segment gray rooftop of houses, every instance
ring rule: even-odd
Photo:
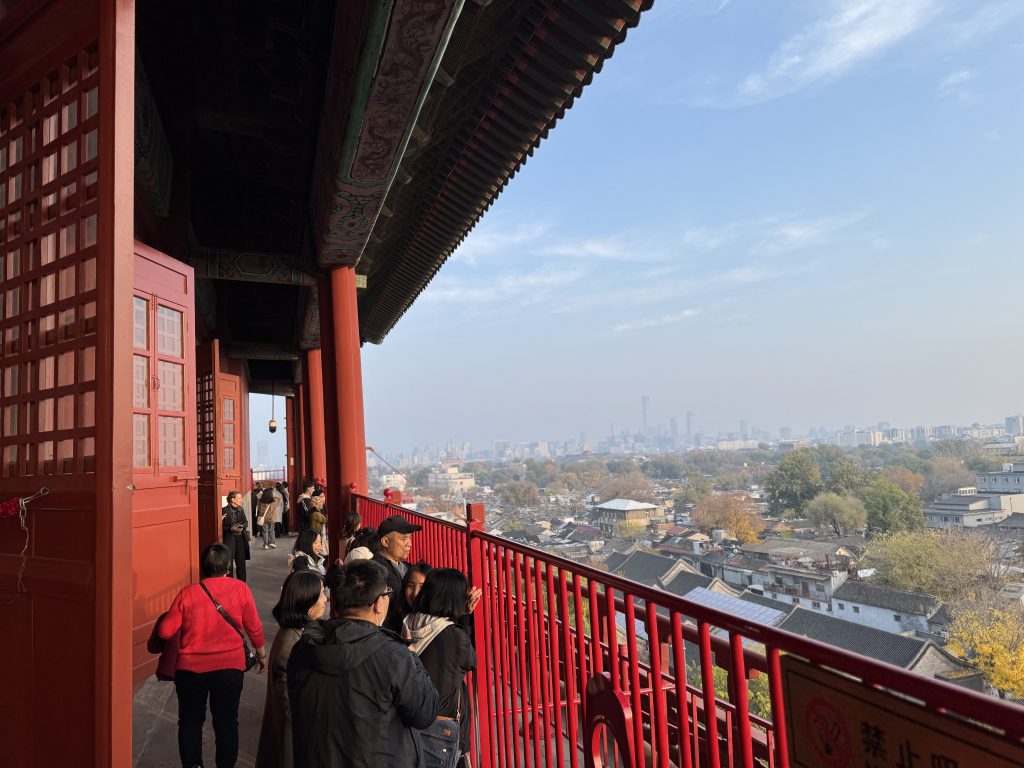
[[[832,599],[882,608],[900,613],[929,616],[935,612],[942,603],[941,599],[925,593],[900,590],[859,580],[848,580],[834,591]]]
[[[615,573],[633,581],[650,586],[660,586],[659,580],[675,568],[686,567],[680,561],[652,553],[642,551],[632,552],[622,563],[611,569]]]
[[[769,608],[785,612],[789,612],[793,609],[793,605],[771,598],[760,593],[745,590],[739,595],[739,599]]]
[[[664,585],[664,590],[681,597],[686,596],[695,589],[708,587],[712,583],[713,579],[705,575],[688,571],[681,571]]]
[[[925,641],[900,635],[839,619],[797,606],[779,625],[781,629],[871,658],[908,669],[924,650]]]
[[[757,554],[781,557],[811,557],[817,559],[823,559],[826,555],[831,556],[836,555],[843,546],[834,542],[806,540],[774,540],[753,544],[745,544],[740,547],[741,552],[748,555]]]
[[[622,552],[614,551],[605,559],[604,563],[610,572],[614,572],[619,568],[632,553],[630,552]]]

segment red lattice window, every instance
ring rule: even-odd
[[[135,470],[160,467],[183,468],[186,464],[186,410],[190,404],[186,386],[186,309],[167,300],[142,292],[136,292],[133,301],[133,463]]]
[[[215,424],[214,377],[212,373],[201,373],[197,379],[198,441],[198,464],[199,472],[216,473],[215,440],[214,432]]]
[[[7,477],[83,473],[95,471],[95,383],[98,142],[98,48],[94,45],[76,53],[13,99],[0,104],[0,425],[0,475]]]

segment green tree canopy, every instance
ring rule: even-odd
[[[888,479],[880,476],[859,490],[857,496],[863,503],[867,511],[867,524],[870,529],[885,532],[895,532],[920,529],[924,527],[923,505],[919,497],[910,495]]]
[[[857,498],[851,495],[841,495],[831,492],[823,492],[810,501],[805,508],[805,515],[818,527],[829,527],[839,536],[864,529],[867,522],[867,511],[863,503]]]
[[[826,491],[842,496],[848,494],[855,493],[870,482],[871,478],[862,465],[849,454],[831,446],[823,446],[815,449],[814,454],[818,463],[822,487]]]
[[[985,533],[976,531],[923,529],[902,531],[880,536],[872,540],[863,564],[876,570],[874,581],[899,589],[924,592],[953,603],[972,602],[987,591],[997,588],[1001,577],[998,571],[998,544]]]
[[[805,505],[822,491],[820,469],[811,451],[797,450],[786,454],[775,469],[765,478],[764,487],[770,510],[774,515],[801,515]]]

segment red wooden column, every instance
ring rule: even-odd
[[[310,469],[314,477],[327,477],[327,465],[323,378],[321,349],[312,349],[307,351],[308,386],[309,396],[309,415]]]
[[[310,474],[309,466],[310,458],[308,411],[308,387],[304,383],[298,385],[294,405],[296,425],[296,478],[294,492],[296,496],[301,493],[301,484]],[[305,372],[305,362],[303,368]]]
[[[105,378],[111,385],[96,387],[96,447],[98,456],[96,478],[96,552],[95,729],[94,759],[97,766],[118,766],[130,763],[132,746],[133,572],[124,566],[136,554],[132,552],[132,496],[133,478],[131,436],[133,432],[132,405],[132,304],[134,273],[134,126],[135,8],[133,0],[104,0],[100,3],[99,174],[100,215],[98,229],[97,304],[102,314],[97,325],[96,368],[99,382]]]
[[[321,289],[321,331],[322,347],[326,352],[324,386],[328,405],[326,413],[331,438],[328,442],[328,462],[329,498],[333,504],[328,523],[330,540],[335,543],[339,532],[342,517],[351,507],[351,492],[365,494],[368,490],[365,433],[363,407],[360,341],[355,273],[353,268],[337,268],[331,272],[329,282]],[[324,302],[325,294],[329,302]]]
[[[296,397],[287,397],[285,403],[286,458],[285,477],[289,487],[289,504],[294,505],[293,499],[299,494],[294,490],[300,481],[298,478],[300,457],[298,447],[299,443],[298,439],[299,431],[296,416]],[[293,513],[289,514],[289,525],[292,524]]]

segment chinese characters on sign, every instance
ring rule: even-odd
[[[941,716],[879,690],[866,688],[846,677],[813,666],[792,656],[782,659],[784,698],[790,724],[788,735],[791,765],[795,768],[1024,768],[1024,747],[1000,739],[965,722]]]

